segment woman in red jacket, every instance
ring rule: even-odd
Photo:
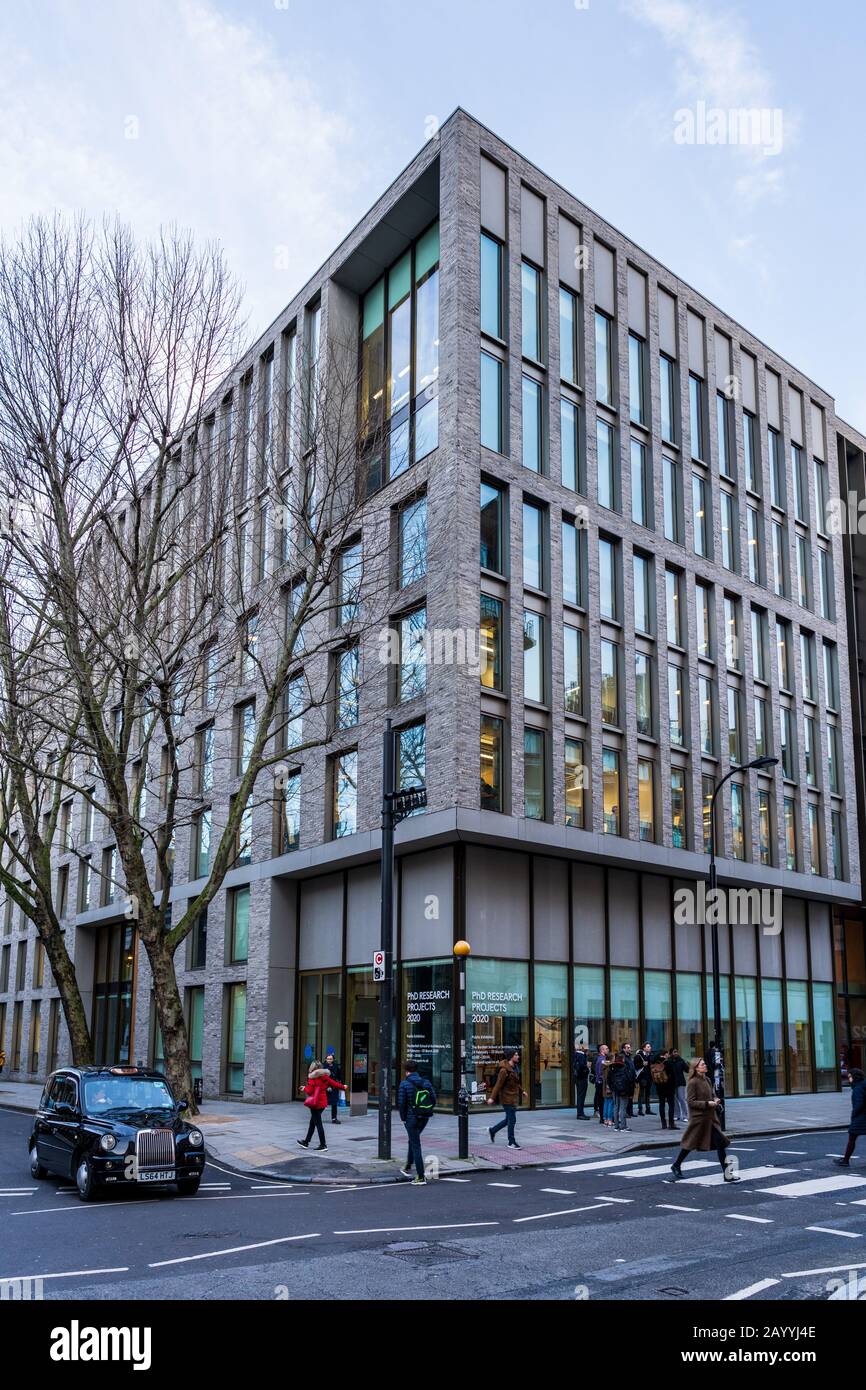
[[[345,1084],[336,1080],[328,1069],[317,1060],[313,1060],[310,1066],[307,1083],[300,1091],[306,1096],[305,1103],[310,1113],[308,1132],[305,1139],[296,1141],[301,1147],[308,1148],[314,1132],[318,1133],[319,1138],[318,1151],[327,1151],[327,1146],[322,1121],[322,1114],[328,1103],[328,1089],[346,1090]]]

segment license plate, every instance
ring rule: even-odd
[[[138,1176],[138,1180],[142,1182],[170,1182],[175,1180],[175,1174],[174,1170],[160,1170],[151,1172],[139,1172]]]

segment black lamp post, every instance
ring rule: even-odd
[[[721,1104],[718,1111],[720,1124],[724,1129],[725,1119],[724,1066],[721,1000],[718,917],[717,909],[713,915],[711,934],[714,1028],[715,1043],[720,1059],[718,1077],[714,1079],[714,1087]],[[769,769],[778,763],[778,758],[767,756],[756,759],[745,765],[736,765],[715,785],[710,804],[710,847],[709,888],[714,906],[717,877],[715,853],[715,824],[714,815],[716,798],[724,784],[738,772]]]

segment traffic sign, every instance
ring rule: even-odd
[[[385,953],[380,950],[373,953],[373,982],[383,982],[385,978]]]

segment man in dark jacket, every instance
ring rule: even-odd
[[[343,1082],[343,1078],[340,1066],[335,1057],[333,1050],[328,1050],[325,1059],[325,1066],[335,1081]],[[331,1124],[340,1124],[337,1113],[341,1091],[335,1088],[328,1088],[327,1097],[331,1110]]]
[[[633,1118],[633,1092],[637,1077],[637,1068],[633,1054],[632,1044],[629,1041],[622,1045],[622,1053],[623,1059],[627,1061],[631,1069],[632,1083],[632,1092],[629,1093],[626,1113],[628,1118]]]
[[[863,1070],[852,1066],[847,1073],[852,1089],[852,1111],[847,1144],[844,1156],[835,1160],[836,1166],[849,1167],[858,1137],[866,1134],[866,1081]]]
[[[614,1118],[616,1131],[630,1131],[627,1121],[627,1106],[633,1092],[635,1081],[635,1068],[631,1059],[624,1051],[616,1053],[608,1070],[607,1081],[614,1098],[615,1105]]]
[[[601,1044],[593,1068],[593,1078],[595,1087],[594,1100],[594,1113],[598,1114],[599,1124],[604,1124],[604,1066],[609,1054],[609,1047],[605,1044]]]
[[[669,1055],[667,1066],[673,1078],[675,1093],[675,1109],[674,1114],[675,1122],[688,1123],[688,1110],[686,1100],[686,1089],[688,1070],[688,1066],[685,1060],[679,1053],[678,1049],[672,1048]]]
[[[520,1104],[521,1097],[526,1098],[526,1092],[522,1090],[520,1083],[519,1064],[519,1051],[513,1048],[506,1051],[491,1093],[486,1098],[487,1104],[502,1103],[505,1116],[499,1123],[488,1128],[491,1143],[495,1142],[496,1132],[507,1126],[508,1147],[520,1148],[515,1137],[516,1107]]]
[[[651,1071],[652,1055],[652,1048],[648,1041],[643,1046],[636,1055],[635,1063],[638,1085],[638,1115],[649,1114],[654,1114],[650,1103],[651,1099],[652,1075]]]
[[[406,1163],[401,1171],[408,1178],[414,1162],[416,1176],[413,1180],[413,1185],[422,1185],[426,1182],[420,1137],[436,1104],[436,1093],[429,1079],[418,1073],[413,1062],[406,1062],[403,1079],[399,1086],[397,1100],[400,1117],[406,1129],[408,1140],[408,1151]]]
[[[582,1046],[576,1045],[574,1053],[574,1078],[576,1094],[576,1119],[581,1120],[589,1120],[584,1108],[589,1079],[589,1064],[586,1051]]]

